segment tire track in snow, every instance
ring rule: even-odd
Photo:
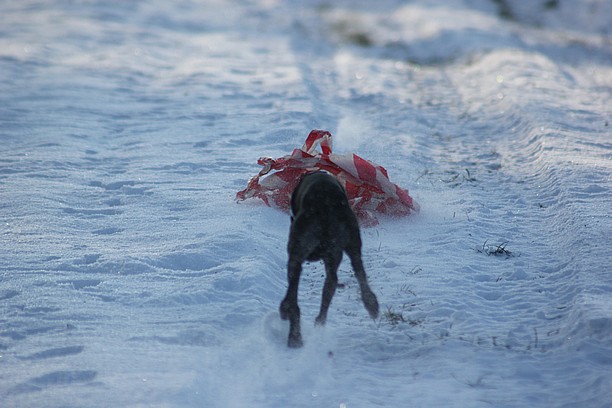
[[[532,210],[527,215],[530,223],[538,223],[542,241],[548,241],[549,250],[542,253],[546,263],[563,265],[574,269],[575,284],[581,286],[586,274],[603,282],[606,280],[599,265],[610,257],[605,248],[603,234],[611,222],[602,209],[609,205],[610,180],[607,176],[610,166],[609,157],[610,147],[602,143],[608,133],[605,125],[606,105],[590,105],[591,114],[587,117],[573,114],[587,94],[591,102],[596,89],[581,90],[568,74],[551,65],[551,60],[534,58],[527,54],[513,53],[487,56],[478,64],[472,75],[483,76],[482,71],[490,71],[489,78],[497,72],[507,72],[508,86],[481,90],[485,98],[494,98],[493,92],[503,92],[505,100],[494,106],[483,107],[475,116],[488,117],[500,124],[492,128],[493,139],[498,145],[503,157],[503,170],[512,182],[522,184],[521,190]],[[531,89],[518,85],[532,71],[547,71],[547,78],[532,76],[536,82]],[[464,88],[462,92],[467,95],[479,95],[478,91]],[[456,82],[459,90],[466,81],[462,78]],[[529,101],[526,107],[520,103],[520,99]],[[587,277],[587,286],[592,287]],[[569,99],[573,105],[566,104]]]
[[[523,337],[532,327],[531,341],[539,351],[562,355],[581,350],[584,359],[593,362],[593,377],[575,377],[571,383],[578,389],[589,389],[584,402],[593,403],[607,394],[597,383],[606,381],[606,361],[601,359],[601,352],[611,346],[612,320],[605,297],[612,287],[601,267],[612,259],[605,247],[604,236],[611,227],[610,217],[601,210],[611,205],[609,171],[609,149],[601,142],[609,132],[604,125],[606,113],[605,104],[589,104],[590,116],[576,115],[588,94],[589,101],[596,89],[584,89],[555,61],[530,53],[501,51],[485,55],[469,67],[467,74],[455,71],[453,79],[467,106],[478,106],[470,115],[470,126],[489,123],[489,135],[485,141],[495,145],[502,157],[498,192],[491,191],[491,196],[508,197],[510,206],[505,209],[513,213],[510,221],[501,214],[499,226],[508,230],[519,228],[515,238],[524,240],[523,247],[524,269],[531,279],[536,296],[520,291],[517,298],[529,299],[526,309],[520,305],[518,318],[524,322]],[[582,363],[577,359],[569,364],[579,367]],[[479,104],[483,100],[489,100],[490,104]],[[582,148],[586,144],[592,147],[587,150]],[[547,72],[544,78],[539,72]]]

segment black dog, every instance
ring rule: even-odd
[[[379,311],[378,301],[368,284],[361,257],[361,239],[357,220],[349,205],[345,191],[333,176],[323,172],[314,172],[304,176],[292,194],[291,202],[292,218],[288,247],[288,288],[286,296],[279,306],[281,319],[290,321],[290,330],[288,338],[288,346],[294,348],[303,346],[300,327],[300,311],[297,301],[299,281],[303,262],[323,259],[325,265],[326,275],[322,296],[320,312],[316,319],[316,324],[321,325],[325,324],[328,310],[337,285],[337,271],[345,251],[350,258],[351,264],[359,284],[363,303],[372,318],[377,318]]]

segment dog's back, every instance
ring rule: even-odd
[[[305,175],[296,188],[292,197],[291,203],[293,226],[297,231],[293,233],[301,234],[306,230],[310,230],[319,242],[318,249],[308,256],[309,260],[320,259],[322,254],[319,253],[326,248],[344,250],[351,241],[356,245],[361,245],[357,220],[349,205],[345,190],[334,177],[324,172],[317,172]]]
[[[344,208],[348,208],[348,201],[343,188],[335,178],[327,173],[323,172],[307,173],[295,189],[291,199],[291,206],[292,214],[295,218],[300,212],[309,211],[328,212],[343,211]]]

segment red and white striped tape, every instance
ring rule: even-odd
[[[324,170],[333,175],[345,189],[351,207],[363,226],[372,226],[378,223],[375,213],[397,216],[406,216],[418,210],[418,205],[410,196],[407,191],[392,183],[389,179],[386,169],[354,154],[342,155],[332,154],[332,135],[326,130],[312,130],[301,149],[296,149],[289,155],[276,159],[261,157],[257,163],[263,167],[259,174],[250,179],[246,188],[236,194],[236,199],[241,201],[251,197],[261,198],[268,206],[275,206],[285,211],[289,210],[291,195],[302,175],[314,171]],[[316,151],[319,146],[321,151]]]

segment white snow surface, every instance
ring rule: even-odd
[[[609,407],[612,403],[612,126],[612,2],[602,0],[310,1],[25,1],[1,3],[0,7],[0,407]],[[280,157],[300,145],[313,127],[332,131],[337,153],[353,152],[387,168],[392,181],[409,190],[421,207],[420,214],[362,229],[364,264],[381,306],[381,318],[372,322],[360,302],[357,284],[346,261],[340,266],[340,283],[325,328],[314,327],[325,271],[318,262],[305,265],[300,291],[305,347],[294,351],[286,348],[287,327],[276,312],[286,289],[288,215],[254,200],[237,204],[233,197],[259,169],[258,156]]]

